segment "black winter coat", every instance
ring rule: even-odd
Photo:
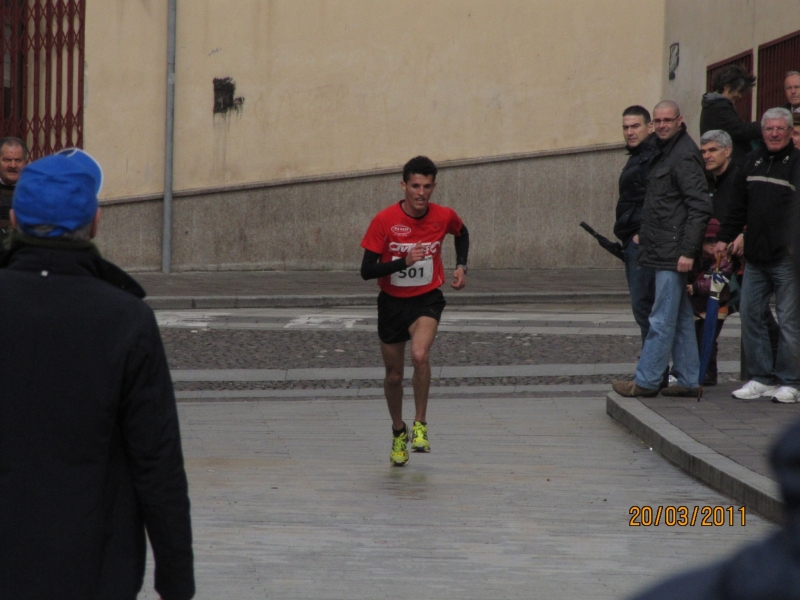
[[[655,133],[651,135],[635,148],[628,148],[629,158],[621,173],[619,180],[619,197],[616,208],[616,219],[614,227],[614,234],[626,245],[634,235],[638,234],[641,223],[641,217],[645,196],[648,171],[650,162],[657,151]]]
[[[703,161],[698,148],[686,131],[683,124],[681,130],[663,146],[659,144],[657,153],[650,166],[641,227],[639,234],[641,248],[638,261],[641,266],[664,270],[676,270],[679,257],[695,258],[699,255],[707,223],[713,210]]]
[[[0,263],[0,329],[3,333],[0,372],[0,597],[21,600],[80,600],[95,599],[132,600],[142,587],[145,565],[145,527],[153,549],[156,566],[155,587],[164,600],[185,600],[194,595],[189,503],[174,396],[165,354],[153,312],[140,298],[145,293],[135,281],[91,248],[67,249],[54,246],[30,245],[16,241]]]
[[[740,170],[726,215],[717,238],[725,242],[731,242],[746,226],[744,254],[746,261],[758,264],[771,263],[784,257],[792,241],[792,225],[796,217],[800,186],[800,152],[791,142],[783,149],[773,154],[764,147],[749,154]]]
[[[713,209],[714,209],[712,217],[722,223],[726,217],[736,183],[738,179],[739,167],[731,161],[726,170],[716,179],[712,178],[710,185],[712,193]]]
[[[762,139],[762,134],[760,124],[756,122],[746,122],[740,117],[731,101],[720,93],[712,92],[704,95],[701,102],[700,129],[701,136],[709,130],[723,130],[731,136],[733,142],[731,160],[738,165],[742,164],[744,158],[753,148],[751,142],[759,143]]]
[[[779,531],[760,542],[746,547],[724,562],[676,576],[637,596],[634,600],[800,600],[800,422],[795,422],[780,439],[771,452],[770,460],[780,485],[786,510],[787,524]]]

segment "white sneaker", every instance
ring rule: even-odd
[[[736,390],[732,393],[732,397],[740,399],[756,399],[763,396],[772,396],[779,388],[779,386],[762,384],[756,381],[752,380],[745,384],[742,388]]]
[[[772,402],[779,403],[795,403],[800,401],[800,390],[789,386],[782,386],[771,394]]]

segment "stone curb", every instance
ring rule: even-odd
[[[339,306],[373,306],[376,302],[377,294],[343,294],[341,295],[285,295],[263,296],[224,296],[220,295],[196,296],[154,296],[144,299],[153,310],[218,309],[249,308],[319,308]],[[508,304],[550,303],[625,303],[629,302],[629,295],[627,291],[613,292],[562,292],[459,293],[448,294],[446,298],[449,305],[485,305]]]
[[[606,413],[671,462],[699,480],[773,522],[782,523],[784,513],[778,485],[775,481],[754,472],[700,443],[634,398],[624,398],[612,392],[607,394]]]

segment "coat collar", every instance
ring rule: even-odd
[[[106,282],[139,298],[145,298],[146,291],[129,275],[119,267],[102,258],[95,245],[90,242],[70,242],[35,238],[15,231],[10,238],[10,247],[0,260],[0,268],[19,271],[47,271],[54,274],[77,276],[90,276]]]

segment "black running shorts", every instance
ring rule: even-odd
[[[420,317],[424,316],[434,318],[438,322],[445,307],[446,302],[440,289],[435,289],[422,295],[409,298],[398,298],[381,291],[377,299],[378,311],[378,334],[381,341],[387,344],[401,343],[410,340],[409,327]]]

